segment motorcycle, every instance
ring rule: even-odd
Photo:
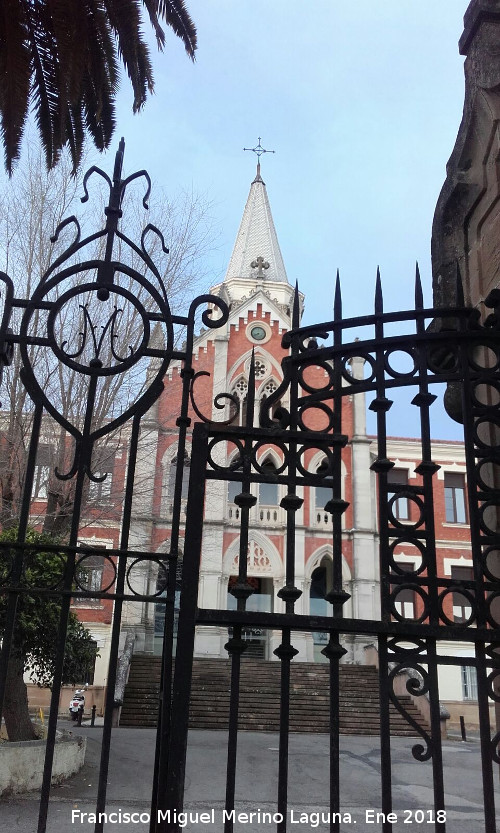
[[[69,709],[71,720],[76,721],[83,716],[84,709],[85,703],[85,689],[76,689],[69,705]]]

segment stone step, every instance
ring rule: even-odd
[[[240,730],[275,731],[279,730],[281,669],[279,662],[267,662],[256,659],[243,659],[241,665],[239,715]],[[292,663],[290,679],[290,732],[328,732],[330,700],[329,689],[329,667],[323,664]],[[339,714],[340,732],[347,734],[379,734],[378,671],[372,666],[340,666]],[[230,664],[229,660],[195,659],[193,663],[192,688],[190,710],[190,726],[194,728],[227,729],[230,697]],[[122,726],[155,726],[157,719],[161,661],[159,657],[134,655],[120,720]],[[391,732],[396,735],[415,734],[406,720],[391,705]],[[420,714],[409,697],[403,697],[400,702],[417,723],[423,724]]]

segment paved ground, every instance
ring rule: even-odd
[[[276,827],[263,813],[275,813],[278,754],[277,734],[244,732],[240,737],[237,782],[237,812],[255,814],[251,821],[242,817],[235,827],[235,833],[274,833]],[[193,730],[190,735],[185,808],[194,813],[210,813],[210,823],[204,823],[193,814],[185,829],[193,833],[222,833],[225,779],[225,732]],[[330,828],[317,813],[326,812],[325,799],[328,787],[328,737],[324,735],[292,735],[290,743],[290,807],[288,831],[294,833],[316,830],[325,833]],[[343,736],[341,756],[341,791],[343,812],[347,814],[341,828],[343,833],[362,833],[381,830],[381,824],[372,823],[368,811],[380,812],[380,780],[378,738]],[[114,729],[108,785],[108,813],[147,813],[154,751],[154,730]],[[485,833],[482,809],[479,744],[473,741],[467,743],[452,740],[444,742],[445,773],[447,794],[447,833]],[[416,762],[411,755],[412,739],[394,738],[393,743],[394,810],[398,820],[393,829],[399,833],[428,833],[435,828],[429,821],[432,804],[432,774],[430,764]],[[87,737],[87,758],[85,768],[67,783],[53,789],[47,833],[92,832],[95,827],[84,814],[94,812],[100,752],[101,727],[83,727],[77,731]],[[31,794],[0,803],[0,832],[36,833],[37,797]],[[112,822],[105,825],[105,833],[147,833],[149,826],[145,823],[124,821]],[[420,824],[419,811],[423,811],[425,822]]]

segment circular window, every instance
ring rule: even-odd
[[[251,328],[250,333],[251,337],[256,340],[260,341],[266,338],[267,334],[266,330],[261,326],[258,325]]]
[[[249,341],[262,344],[266,342],[271,338],[272,334],[271,328],[269,326],[266,322],[258,321],[254,320],[247,325],[246,330],[246,336]]]

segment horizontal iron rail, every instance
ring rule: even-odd
[[[497,629],[492,629],[473,627],[466,628],[459,625],[429,625],[417,623],[405,622],[403,627],[399,622],[384,622],[377,620],[323,617],[299,614],[275,613],[255,611],[220,610],[214,609],[197,609],[196,625],[216,625],[232,627],[239,625],[248,627],[253,626],[271,629],[290,628],[295,631],[348,633],[372,635],[389,635],[396,636],[403,640],[410,641],[414,636],[420,639],[433,638],[445,641],[486,642],[500,642],[500,635]]]

